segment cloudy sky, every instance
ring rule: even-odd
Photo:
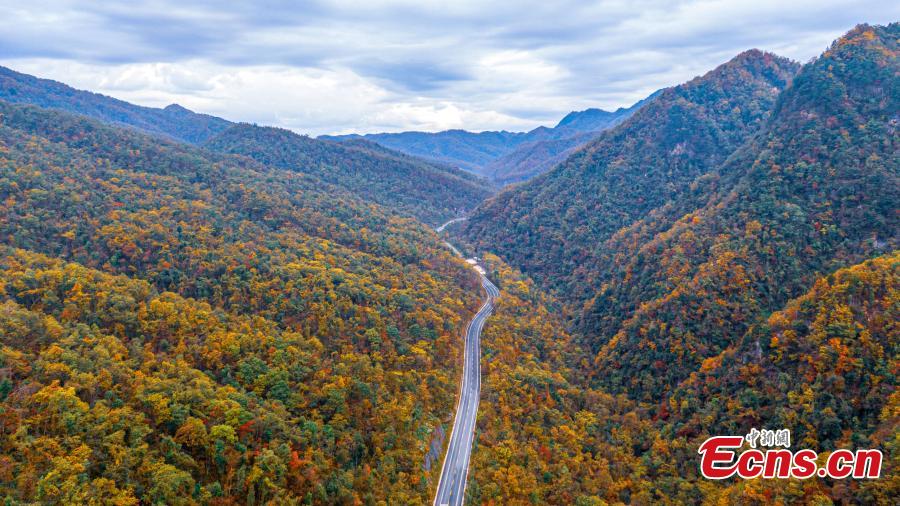
[[[857,23],[886,23],[900,19],[900,2],[877,0],[843,1],[824,0],[680,1],[672,0],[528,1],[335,0],[294,2],[157,0],[140,2],[0,0],[0,65],[144,105],[161,106],[176,102],[192,109],[233,120],[280,126],[311,134],[415,130],[435,131],[449,128],[526,130],[541,124],[554,125],[568,110],[627,106],[659,88],[683,82],[754,46],[806,62]]]

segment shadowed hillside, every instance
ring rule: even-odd
[[[189,143],[198,144],[229,127],[231,123],[226,120],[212,116],[192,112],[176,104],[171,105],[163,109],[139,106],[103,95],[79,90],[53,80],[41,79],[0,66],[0,99],[15,103],[22,103],[57,109],[84,115],[112,123],[130,126],[149,133],[158,134]]]
[[[469,173],[388,150],[364,141],[355,140],[346,144],[310,138],[282,129],[244,124],[237,124],[206,142],[205,147],[221,152],[244,155],[264,164],[311,175],[345,189],[367,200],[418,218],[427,223],[435,225],[459,215],[474,207],[492,193],[487,182]]]

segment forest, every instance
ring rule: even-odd
[[[487,181],[468,172],[435,162],[429,162],[383,148],[376,144],[360,139],[341,142],[314,139],[282,129],[241,124],[232,127],[206,141],[203,146],[217,151],[248,156],[266,165],[316,176],[320,180],[342,187],[366,201],[374,202],[384,207],[395,209],[434,226],[462,214],[476,205],[492,193],[492,187]]]
[[[439,243],[427,227],[304,174],[271,168],[245,158],[218,154],[60,112],[0,102],[0,235],[6,244],[0,263],[3,349],[1,371],[3,460],[0,493],[13,503],[80,503],[92,500],[126,504],[370,503],[388,498],[410,504],[428,502],[430,477],[422,468],[425,446],[454,405],[458,364],[457,335],[477,303],[475,275]]]
[[[591,406],[585,398],[566,407],[559,392],[567,383],[550,380],[536,388],[525,382],[506,386],[508,399],[484,409],[513,412],[517,403],[544,405],[550,401],[512,400],[514,395],[546,395],[567,416],[602,414],[596,437],[580,445],[557,433],[574,424],[528,409],[501,421],[507,427],[524,426],[522,434],[485,427],[484,438],[496,433],[515,438],[517,451],[493,456],[490,468],[499,471],[512,457],[526,487],[481,487],[498,504],[536,502],[598,504],[605,502],[664,503],[892,503],[900,483],[892,472],[897,462],[896,370],[900,336],[897,326],[897,243],[900,170],[897,129],[900,106],[900,23],[886,26],[859,26],[834,43],[823,55],[801,67],[763,52],[746,52],[703,77],[664,92],[634,115],[543,176],[505,190],[479,207],[458,235],[475,251],[495,254],[535,281],[536,288],[564,309],[550,329],[568,329],[568,334],[535,341],[562,347],[562,364],[547,360],[547,370],[563,374],[580,395],[596,394],[603,404]],[[889,462],[883,480],[710,482],[698,478],[696,448],[709,435],[743,433],[764,424],[790,427],[803,446],[826,452],[839,448],[881,448]],[[609,483],[585,491],[581,477],[562,498],[561,473],[547,468],[566,459],[551,453],[559,446],[575,457],[579,447],[589,452],[562,473],[574,473],[602,457],[611,476]],[[591,430],[581,427],[568,435],[582,437]],[[505,307],[501,304],[496,325],[503,325]],[[526,341],[529,332],[510,330]],[[526,322],[533,309],[518,314]],[[610,459],[613,449],[627,451]]]
[[[559,311],[560,302],[542,293],[530,279],[491,255],[486,260],[503,294],[492,324],[485,331],[483,400],[478,420],[480,435],[475,447],[470,498],[478,504],[764,504],[815,503],[888,504],[900,491],[900,484],[891,473],[900,462],[897,428],[898,397],[893,377],[898,364],[898,318],[900,311],[900,257],[894,252],[819,278],[808,291],[751,328],[741,339],[722,353],[707,360],[673,394],[659,403],[639,402],[592,385],[582,372],[594,366],[583,355],[573,335],[564,331],[566,314]],[[822,459],[835,448],[882,448],[887,468],[881,480],[729,480],[717,483],[699,478],[696,450],[709,435],[738,433],[762,425],[791,427],[796,446],[819,449]]]
[[[565,122],[604,121],[588,144],[552,143],[521,143],[522,133],[444,131],[444,144],[427,135],[397,134],[422,149],[439,143],[450,158],[503,159],[498,147],[522,156],[514,179],[556,156],[562,161],[540,176],[502,189],[463,169],[392,150],[372,139],[316,139],[284,129],[232,122],[177,107],[145,108],[0,68],[0,496],[4,504],[229,505],[333,504],[348,505],[432,504],[440,468],[429,456],[451,429],[462,369],[463,335],[481,300],[479,276],[444,240],[477,258],[501,293],[481,335],[481,395],[466,494],[467,503],[493,505],[574,504],[893,504],[900,495],[900,394],[896,388],[900,361],[900,148],[900,23],[881,26],[859,25],[804,65],[760,50],[747,50],[702,76],[657,93],[631,110],[571,114]],[[837,448],[878,448],[885,458],[881,480],[706,480],[699,475],[697,447],[711,435],[742,434],[759,427],[790,428],[796,447],[815,449],[823,460]],[[468,217],[438,234],[432,227],[464,213]]]

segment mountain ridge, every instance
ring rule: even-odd
[[[97,93],[76,89],[58,81],[40,78],[15,71],[6,67],[0,66],[0,98],[15,103],[28,103],[44,107],[55,108],[85,115],[116,124],[129,126],[193,144],[197,144],[222,131],[232,124],[227,120],[210,115],[195,113],[175,103],[163,108],[156,108],[137,105]]]
[[[318,138],[337,141],[361,138],[376,142],[392,149],[459,167],[474,173],[488,177],[501,184],[527,179],[549,168],[560,160],[560,153],[576,148],[605,129],[618,124],[655,97],[659,92],[655,93],[627,108],[620,108],[613,112],[594,109],[570,112],[554,127],[539,126],[527,132],[494,131],[472,132],[460,129],[452,129],[434,133],[415,131],[370,134],[326,135]]]
[[[300,172],[305,170],[322,180],[349,190],[372,201],[435,225],[469,210],[493,191],[490,184],[460,170],[424,160],[372,143],[343,146],[329,141],[315,139],[281,129],[279,140],[293,147],[294,164],[280,158],[280,163]],[[239,139],[235,135],[260,136],[266,127],[231,122],[217,117],[195,113],[178,104],[171,104],[162,109],[140,106],[93,92],[78,90],[59,82],[23,74],[0,66],[0,100],[55,109],[88,117],[111,124],[213,150],[234,151],[254,143],[253,138]],[[269,145],[270,152],[284,148]]]
[[[374,150],[369,141],[336,142],[299,135],[289,130],[273,127],[261,127],[245,123],[234,125],[206,141],[203,146],[208,149],[225,153],[247,156],[261,163],[312,175],[324,181],[343,187],[365,199],[408,215],[416,217],[433,226],[465,213],[491,194],[491,189],[487,182],[470,173],[389,150],[378,145]]]
[[[666,89],[628,119],[576,151],[565,161],[523,185],[502,191],[478,207],[464,226],[464,235],[480,248],[490,246],[503,258],[539,281],[555,280],[558,288],[583,260],[590,257],[592,245],[607,238],[623,226],[662,204],[672,194],[687,189],[695,178],[711,170],[759,126],[775,103],[777,92],[798,68],[797,64],[771,54],[749,51],[737,56],[704,75],[678,86]],[[735,105],[745,101],[753,101],[752,105],[736,112]]]
[[[859,26],[840,39],[818,59],[804,66],[782,93],[765,127],[717,170],[721,181],[708,203],[676,221],[606,278],[607,285],[587,307],[582,327],[588,335],[597,335],[602,346],[596,357],[596,366],[629,363],[607,380],[644,397],[676,383],[703,358],[730,345],[760,316],[804,292],[817,277],[898,247],[898,220],[891,206],[900,199],[900,167],[895,136],[889,135],[891,117],[900,107],[898,98],[883,90],[896,88],[899,64],[896,40],[900,24],[884,27]],[[702,311],[696,317],[653,334],[657,350],[639,357],[636,351],[646,339],[637,336],[644,327],[675,323],[678,304],[686,311]],[[641,378],[642,384],[622,379],[629,371],[652,364],[655,359],[671,365],[653,379]],[[693,251],[682,258],[663,258],[662,251]],[[624,309],[623,300],[632,309],[622,321],[615,315]],[[632,279],[628,287],[621,285],[623,279]]]

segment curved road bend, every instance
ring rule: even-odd
[[[460,217],[458,218],[452,219],[448,221],[436,228],[435,227],[435,231],[439,233],[443,231],[450,224],[466,220],[468,218],[464,217]]]
[[[435,506],[451,505],[460,506],[464,504],[466,484],[480,394],[480,335],[485,322],[493,310],[495,298],[499,296],[499,289],[477,268],[482,286],[486,295],[484,303],[467,328],[464,347],[464,366],[459,401],[448,447],[443,464],[434,502]],[[438,229],[442,230],[449,222]]]

